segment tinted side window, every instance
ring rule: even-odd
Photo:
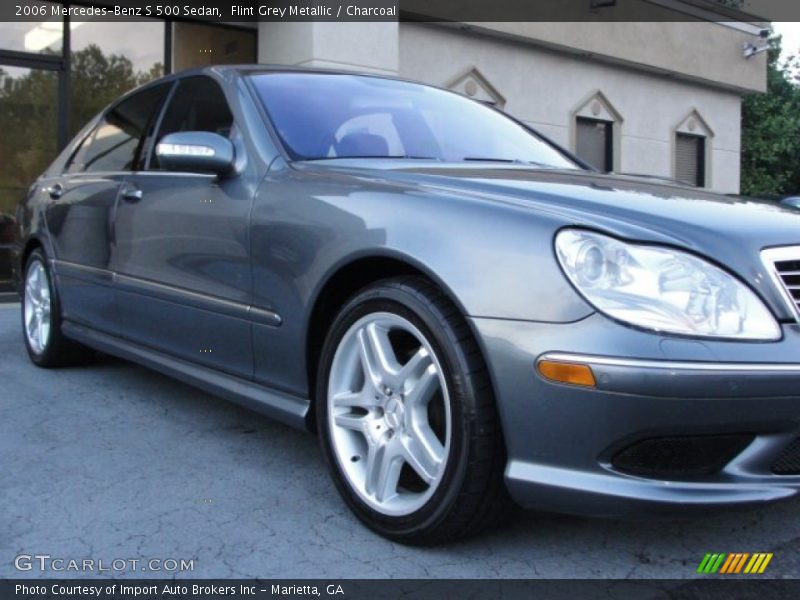
[[[233,117],[221,87],[213,80],[207,77],[190,77],[180,81],[177,88],[170,101],[157,134],[157,142],[166,135],[177,132],[190,131],[199,131],[216,133],[228,138],[233,125]],[[157,158],[153,153],[150,164],[150,169],[159,169]]]
[[[109,172],[133,170],[137,165],[137,159],[140,155],[149,129],[164,100],[170,84],[162,84],[142,91],[115,106],[108,112],[84,141],[73,156],[67,168],[67,172]]]

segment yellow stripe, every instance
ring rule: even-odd
[[[745,574],[749,574],[760,560],[763,559],[763,555],[759,553],[754,553],[747,566],[744,571]]]
[[[764,573],[765,570],[767,566],[771,560],[773,556],[773,553],[768,553],[758,572],[759,573]]]
[[[723,574],[726,573],[729,566],[736,555],[734,554],[729,554],[725,562],[719,572]]]
[[[764,564],[764,559],[768,557],[766,552],[761,552],[758,557],[758,561],[754,566],[753,564],[753,569],[750,573],[758,573],[758,571],[761,567],[762,564]]]
[[[749,553],[744,553],[736,568],[735,573],[738,574],[741,572],[742,568],[743,567],[746,560],[750,555]]]

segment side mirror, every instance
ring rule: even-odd
[[[781,205],[790,208],[800,209],[800,196],[791,196],[781,200]]]
[[[233,169],[235,156],[234,147],[230,140],[215,133],[190,131],[169,134],[163,137],[156,146],[155,152],[161,167],[167,170],[174,171],[211,173],[221,176],[231,173]]]

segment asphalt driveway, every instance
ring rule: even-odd
[[[392,544],[363,528],[341,503],[324,469],[315,437],[276,423],[163,376],[125,362],[101,356],[92,366],[48,371],[33,367],[24,353],[17,305],[0,304],[0,577],[37,576],[39,571],[18,572],[13,563],[20,554],[45,554],[66,559],[194,559],[194,571],[169,575],[198,577],[331,578],[391,577],[570,578],[690,578],[706,552],[776,552],[766,576],[800,577],[800,502],[794,501],[757,510],[683,521],[623,522],[520,512],[508,525],[478,538],[444,547],[421,549]],[[158,573],[127,572],[129,576],[163,576]],[[76,574],[49,572],[50,577]]]

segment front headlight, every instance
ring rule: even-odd
[[[778,340],[781,336],[780,328],[769,311],[753,291],[730,274],[690,254],[669,248],[625,243],[610,237],[587,231],[567,229],[558,233],[555,240],[556,254],[565,274],[589,303],[608,316],[639,327],[682,335],[755,340]]]

